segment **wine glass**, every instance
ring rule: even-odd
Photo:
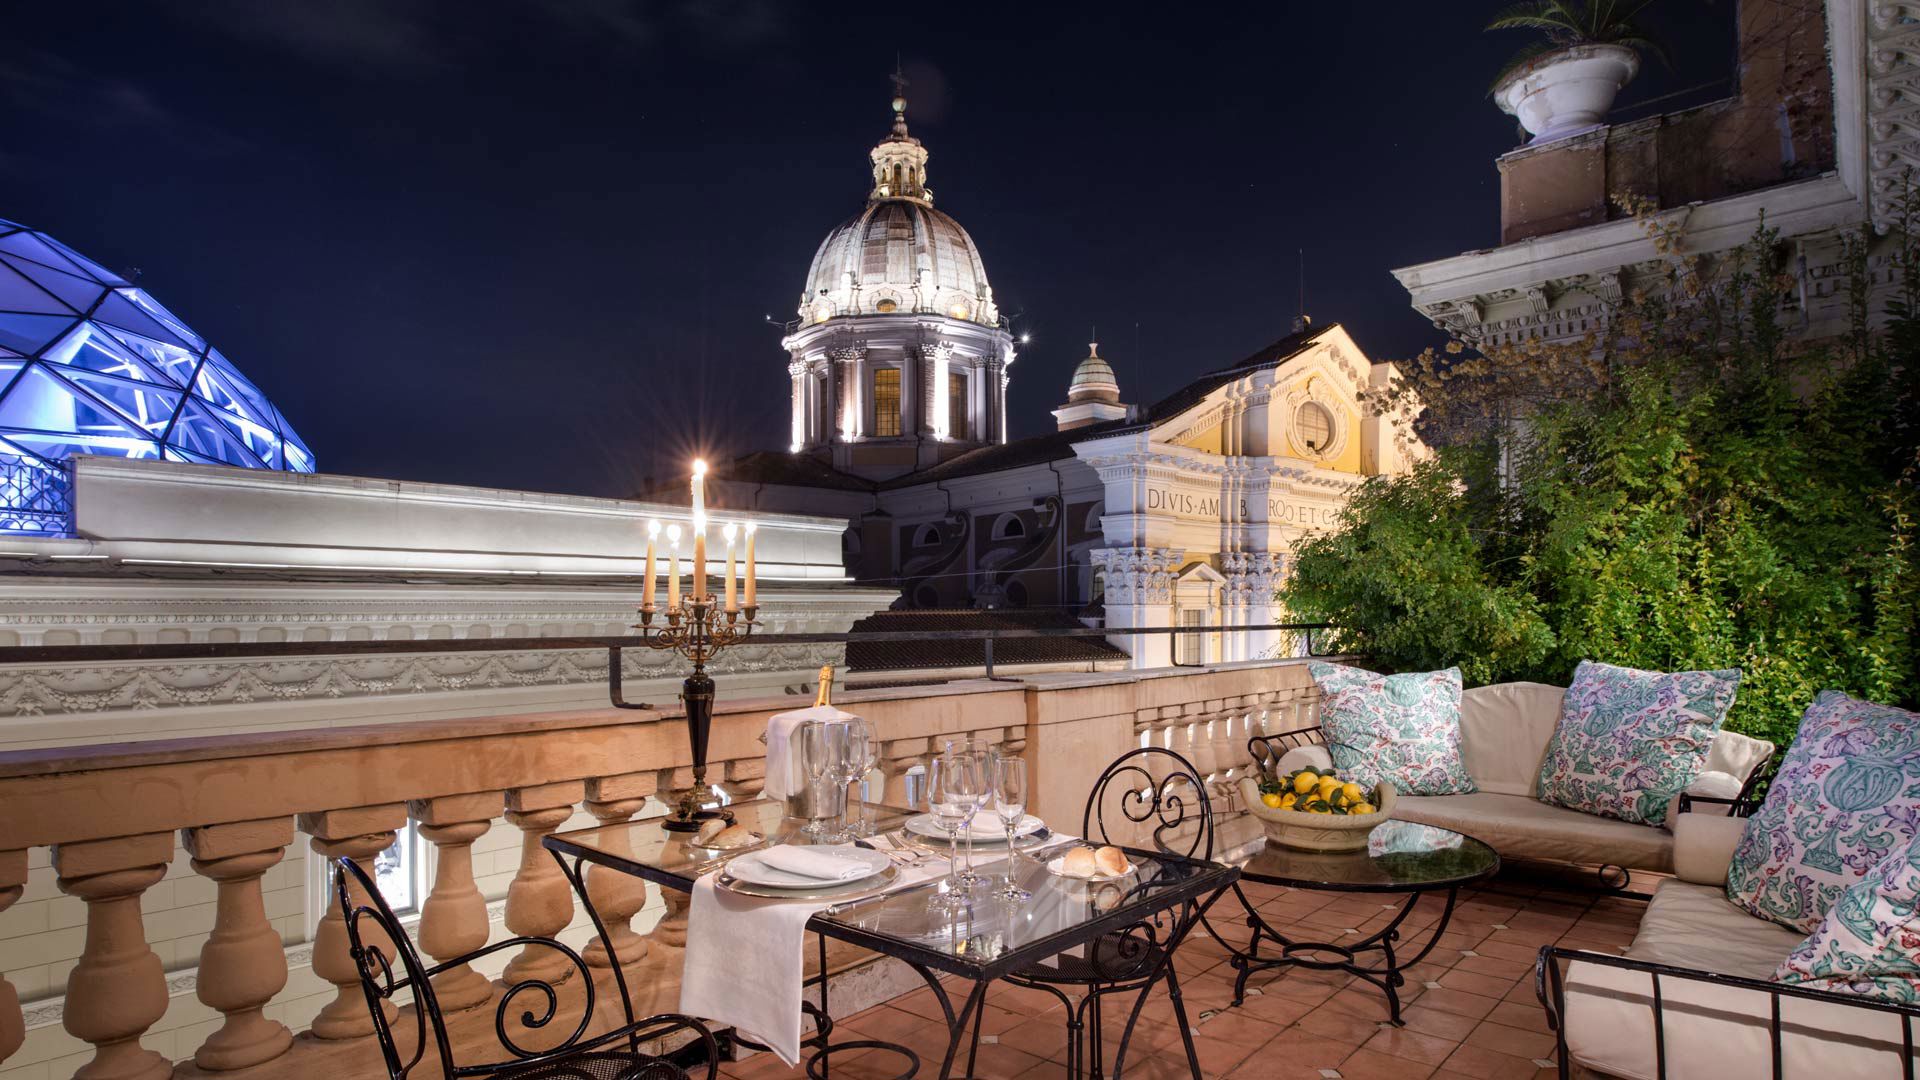
[[[881,748],[879,740],[870,723],[863,719],[848,721],[857,728],[851,737],[851,747],[856,759],[854,765],[856,770],[854,780],[861,785],[862,796],[859,818],[850,826],[854,836],[867,837],[874,834],[874,825],[870,813],[869,801],[865,793],[865,782],[878,762]]]
[[[825,841],[829,832],[822,820],[832,816],[832,780],[838,763],[845,758],[847,737],[842,723],[809,722],[801,725],[796,731],[802,775],[808,782],[808,821],[799,831],[817,841]]]
[[[840,730],[840,738],[836,750],[836,756],[830,759],[828,773],[847,824],[823,838],[830,842],[845,842],[855,836],[850,823],[851,809],[848,801],[848,786],[866,770],[871,744],[871,727],[865,719],[854,718],[832,724]]]
[[[966,902],[965,888],[958,874],[958,831],[969,826],[988,790],[987,778],[983,775],[979,758],[965,754],[944,754],[932,759],[929,765],[928,803],[933,820],[949,835],[949,856],[948,891],[933,902],[950,910]]]
[[[991,766],[992,748],[988,744],[969,735],[958,738],[944,740],[944,756],[963,757],[972,763],[981,779],[977,799],[976,812],[985,807],[991,798]],[[967,830],[965,856],[962,866],[955,879],[965,889],[972,889],[986,880],[973,871],[973,851],[974,835],[970,822]]]
[[[997,756],[993,764],[993,807],[1005,827],[1007,838],[1007,871],[1004,884],[996,895],[1011,901],[1021,901],[1031,898],[1031,893],[1017,884],[1016,877],[1018,853],[1015,844],[1015,833],[1024,817],[1029,793],[1026,761],[1020,757]]]

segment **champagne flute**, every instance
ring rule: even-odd
[[[930,760],[929,768],[928,803],[933,819],[949,836],[949,870],[947,892],[935,898],[931,903],[950,911],[966,903],[966,895],[958,873],[958,831],[969,825],[987,788],[977,763],[971,756],[963,754],[944,754]]]
[[[861,785],[862,796],[859,819],[851,827],[855,836],[866,837],[873,835],[874,830],[869,801],[866,797],[865,783],[878,762],[881,746],[870,722],[863,719],[857,719],[848,722],[856,727],[852,744],[857,756],[855,781]]]
[[[802,773],[808,783],[809,819],[800,832],[817,841],[825,841],[828,830],[822,822],[830,813],[831,780],[836,762],[845,752],[846,736],[840,723],[809,722],[799,726],[797,733]]]
[[[871,729],[864,719],[855,718],[833,724],[841,731],[834,757],[829,761],[829,776],[842,811],[843,826],[824,838],[830,842],[844,842],[853,838],[850,817],[848,785],[864,771],[864,763],[869,753]]]
[[[1026,761],[1020,757],[996,756],[993,765],[993,806],[1005,827],[1007,838],[1007,871],[1004,884],[996,895],[1010,901],[1023,901],[1031,898],[1032,893],[1017,884],[1018,855],[1014,836],[1024,816],[1029,793]]]
[[[980,779],[977,794],[976,812],[984,807],[991,798],[990,756],[992,748],[986,743],[970,735],[944,741],[944,755],[963,757],[971,762]],[[973,849],[974,837],[970,816],[967,831],[964,863],[955,879],[963,888],[972,889],[986,880],[973,871]]]

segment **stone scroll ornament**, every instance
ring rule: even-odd
[[[1760,810],[1747,823],[1729,870],[1727,893],[1731,902],[1755,915],[1808,933],[1814,930],[1841,895],[1920,832],[1920,713],[1859,700],[1837,691],[1823,691],[1805,712],[1796,736]]]
[[[1368,789],[1385,780],[1401,794],[1422,795],[1464,794],[1478,790],[1464,765],[1460,747],[1460,713],[1463,685],[1460,669],[1386,676],[1342,665],[1314,661],[1308,668],[1323,696],[1321,715],[1330,755],[1339,774]]]

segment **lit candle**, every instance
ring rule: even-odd
[[[738,612],[736,588],[736,570],[734,542],[738,526],[729,522],[722,530],[726,546],[725,601],[725,611],[730,614]]]
[[[668,608],[670,612],[677,611],[680,606],[680,570],[678,560],[678,547],[681,531],[678,523],[668,526],[667,532],[671,552],[669,560],[668,589]]]
[[[749,610],[756,607],[755,541],[757,528],[756,523],[748,522],[745,527],[745,565],[744,604]]]
[[[693,464],[691,487],[692,496],[693,560],[693,598],[696,603],[706,600],[706,522],[704,492],[704,476],[707,468],[704,460],[697,459]]]
[[[661,528],[658,519],[649,521],[647,529],[646,569],[645,590],[642,611],[651,612],[656,609],[657,583],[656,544]]]

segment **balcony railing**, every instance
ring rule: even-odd
[[[346,855],[368,866],[394,858],[397,838],[419,838],[389,876],[415,863],[417,942],[429,957],[450,957],[509,933],[584,939],[593,934],[539,840],[556,829],[661,812],[655,795],[690,782],[690,759],[683,714],[667,707],[495,716],[0,753],[0,910],[0,967],[21,989],[0,981],[0,1077],[66,1076],[91,1063],[105,1076],[168,1077],[187,1058],[202,1072],[264,1067],[248,1076],[378,1075],[368,1015],[346,956],[340,916],[316,885],[318,859]],[[1315,725],[1318,696],[1302,662],[1283,660],[1152,671],[1046,673],[842,694],[842,703],[873,721],[884,739],[881,768],[889,799],[902,800],[904,778],[948,737],[968,733],[1026,757],[1033,772],[1037,814],[1077,822],[1085,794],[1105,763],[1144,741],[1176,749],[1223,784],[1244,767],[1246,738]],[[595,871],[587,883],[643,1012],[675,1002],[687,912],[684,896],[656,894],[638,880]],[[549,638],[526,640],[22,647],[0,656],[16,662],[598,647],[632,647],[632,638]],[[719,702],[712,727],[709,775],[729,799],[757,795],[765,772],[759,734],[791,698]],[[474,971],[449,978],[440,1001],[483,1017],[498,971]],[[507,973],[535,970],[542,959],[518,956]],[[472,1024],[474,1039],[494,1037],[486,1020]],[[1044,632],[992,630],[998,638]]]

